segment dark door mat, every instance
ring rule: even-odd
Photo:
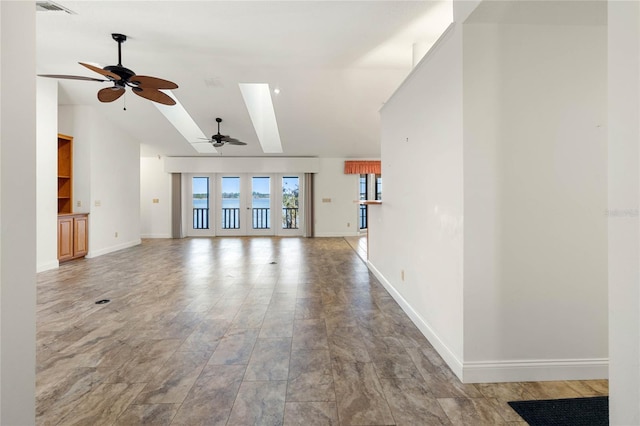
[[[596,397],[547,400],[515,401],[507,402],[530,426],[609,426],[608,396]]]

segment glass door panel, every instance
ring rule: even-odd
[[[299,229],[299,207],[300,179],[296,176],[282,176],[282,229]]]
[[[239,230],[241,226],[240,208],[241,184],[241,180],[239,176],[225,176],[221,178],[221,195],[222,199],[221,208],[221,230]]]
[[[252,186],[251,211],[252,221],[252,230],[260,230],[271,229],[271,178],[267,176],[263,177],[254,176],[251,178]]]
[[[209,200],[210,196],[209,189],[209,177],[192,177],[192,210],[193,214],[192,225],[192,229],[209,229]]]

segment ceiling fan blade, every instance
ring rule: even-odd
[[[132,90],[137,95],[155,102],[167,105],[175,105],[176,102],[170,97],[164,93],[156,89],[151,88],[133,87]]]
[[[148,89],[177,89],[178,85],[173,82],[155,77],[147,76],[133,75],[129,80],[130,83],[135,84],[143,88]]]
[[[79,63],[79,64],[112,80],[121,80],[121,77],[116,74],[113,73],[92,65],[80,62]]]
[[[67,75],[45,74],[38,74],[38,76],[43,77],[61,79],[81,80],[92,81],[105,82],[111,80],[100,79],[88,77],[81,76]]]
[[[213,143],[211,144],[215,147],[222,147],[224,144],[224,142],[215,142],[217,143]]]
[[[228,143],[232,145],[247,145],[247,143],[237,140],[233,139],[235,140],[229,140],[225,142]]]
[[[112,102],[114,101],[124,94],[125,90],[123,87],[107,87],[109,88],[104,88],[98,91],[97,95],[98,99],[102,102]]]

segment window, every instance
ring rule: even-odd
[[[192,197],[193,219],[193,229],[209,229],[209,177],[193,177],[192,182]]]
[[[368,200],[368,188],[369,176],[366,174],[360,174],[360,200]],[[361,204],[359,207],[359,229],[367,229],[367,220],[368,206]]]
[[[298,216],[299,210],[299,176],[290,177],[284,176],[282,179],[282,225],[283,229],[299,229],[299,224]]]
[[[382,179],[380,174],[376,174],[375,177],[375,200],[382,200]]]
[[[271,229],[271,224],[270,208],[271,200],[271,178],[267,176],[265,177],[255,176],[251,178],[252,180],[252,204],[251,208],[252,216],[252,225],[253,229]]]
[[[222,177],[222,182],[221,186],[222,190],[222,229],[240,229],[240,219],[239,215],[240,207],[240,177]]]

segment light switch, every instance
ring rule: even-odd
[[[94,204],[96,207],[100,207],[101,205],[101,201],[99,200],[95,200]]]
[[[328,203],[332,202],[332,199],[330,198],[322,198],[322,202],[324,203]]]
[[[155,198],[151,201],[155,204],[159,203],[159,199],[157,198]]]

